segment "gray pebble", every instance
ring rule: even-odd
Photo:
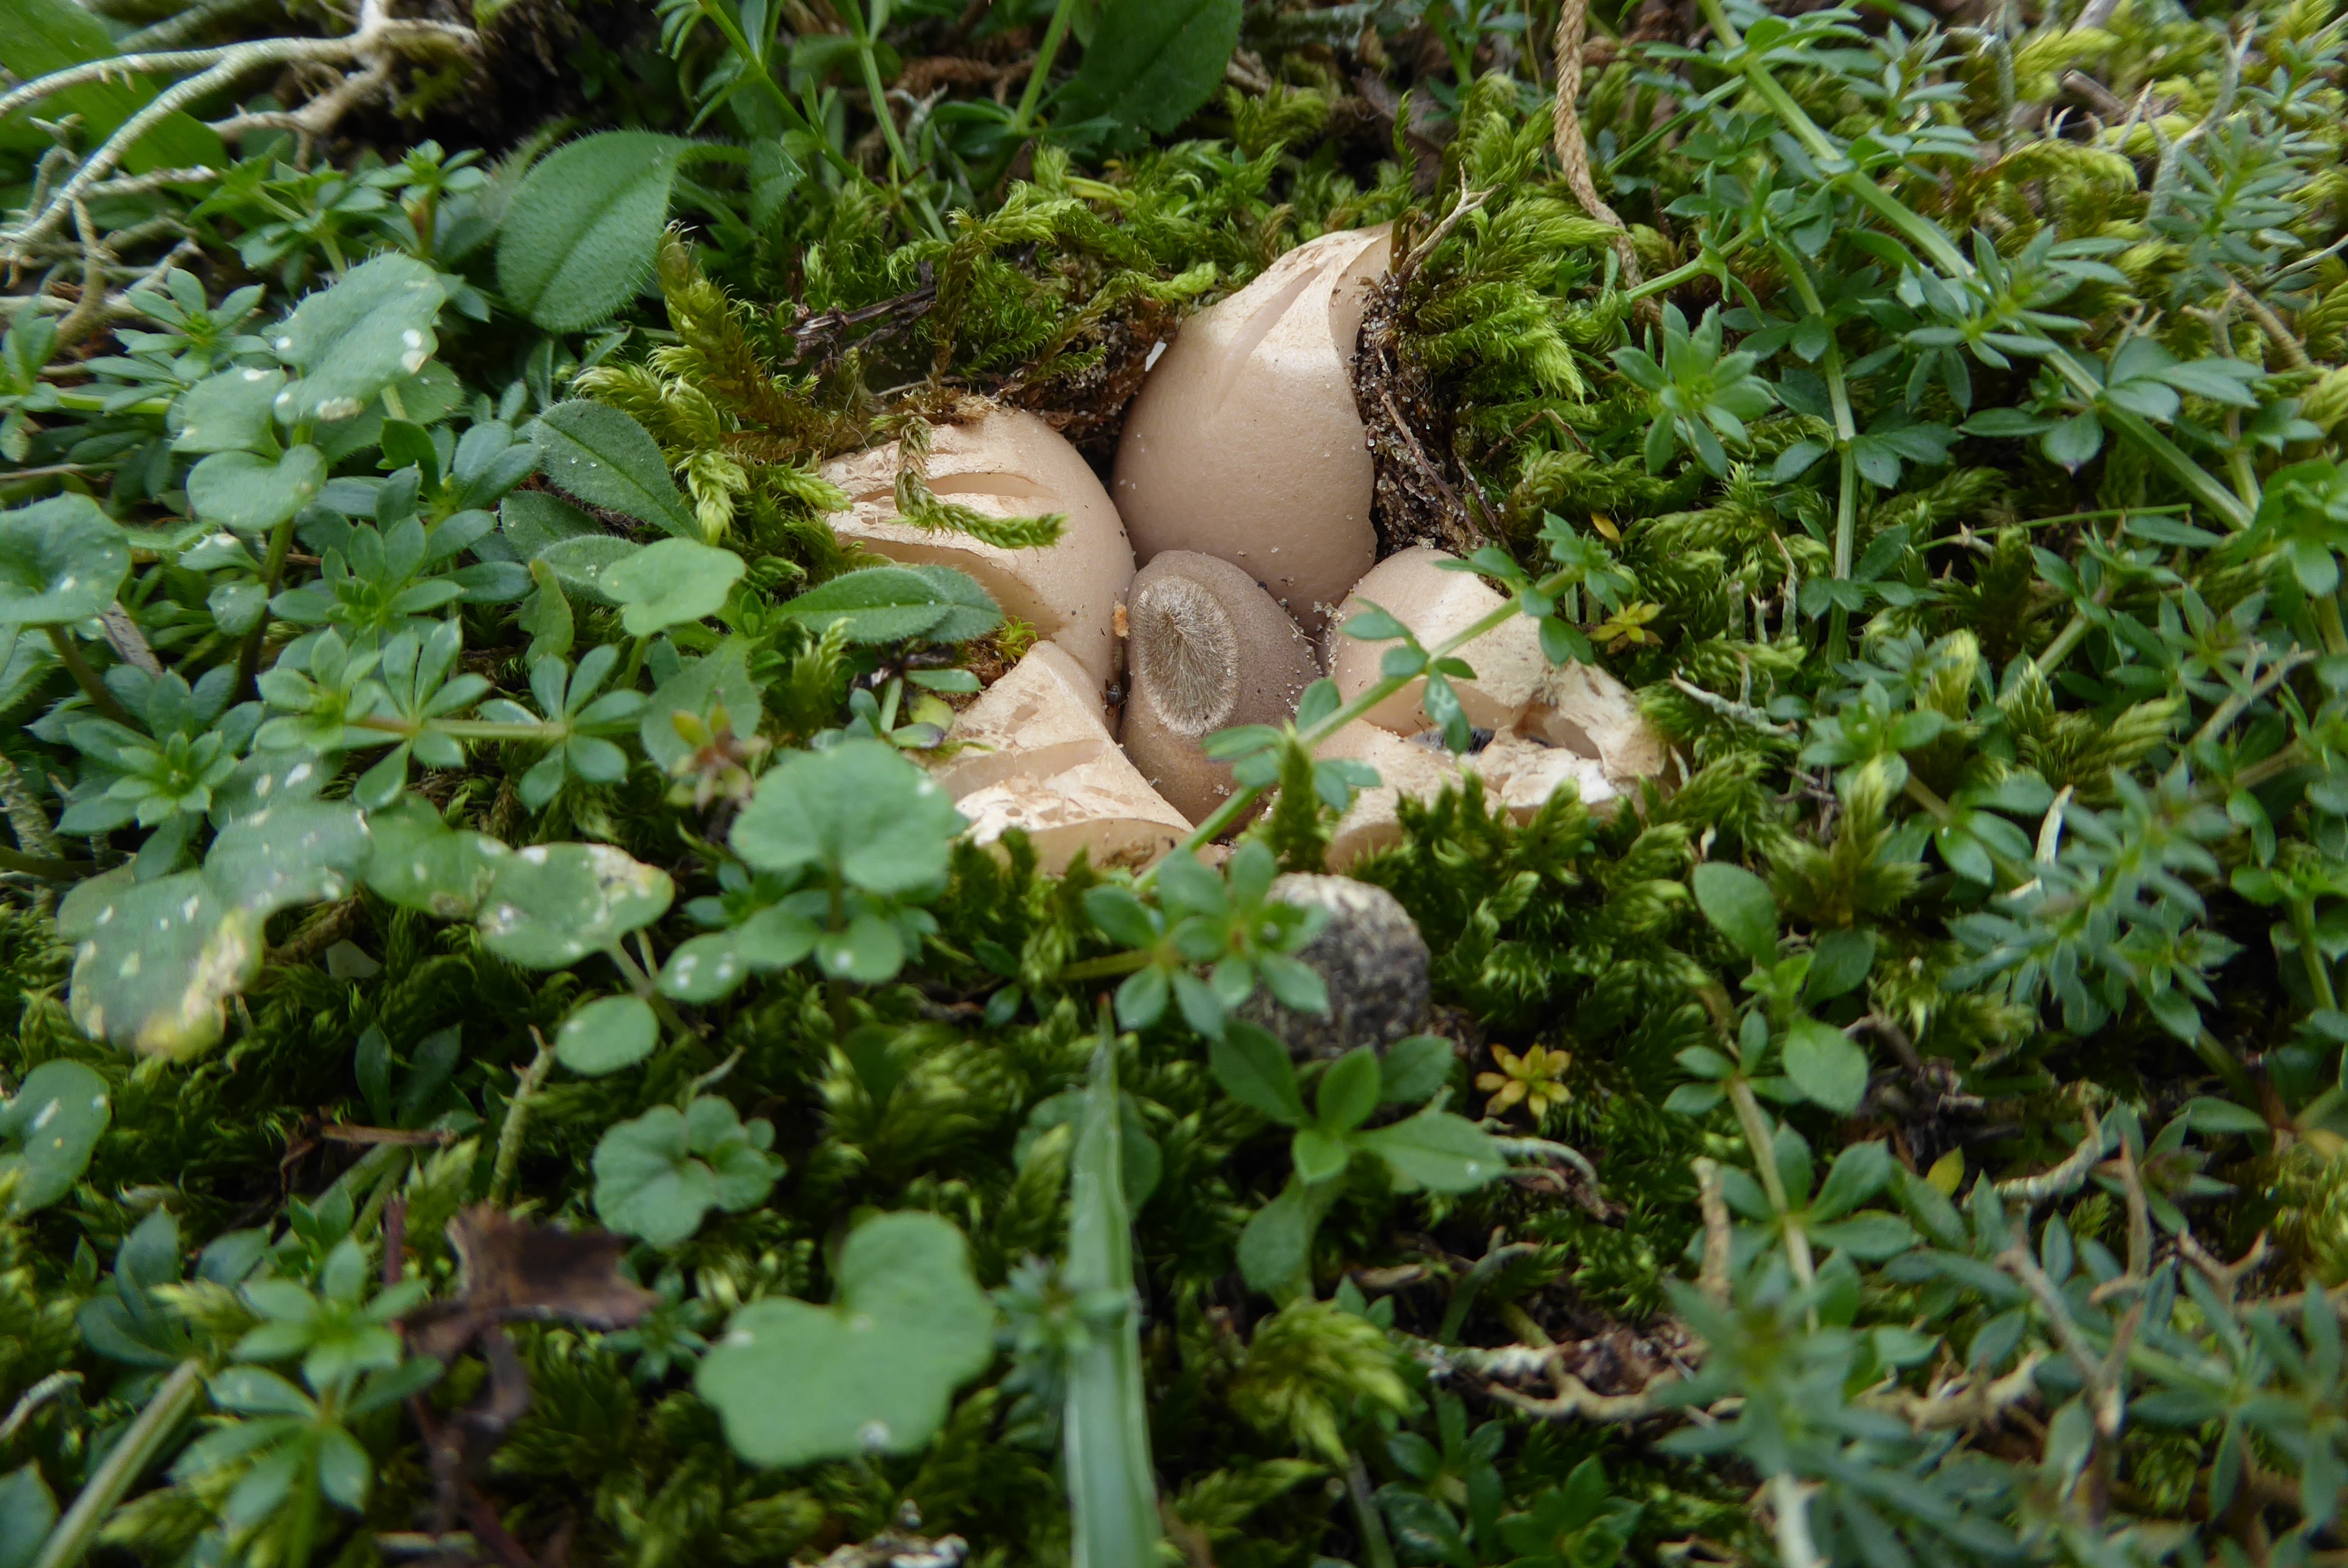
[[[1238,1011],[1241,1018],[1266,1029],[1282,1040],[1298,1060],[1333,1059],[1365,1044],[1382,1051],[1391,1043],[1424,1030],[1429,1008],[1429,949],[1411,917],[1394,896],[1383,888],[1339,876],[1287,874],[1273,881],[1270,896],[1292,905],[1326,908],[1332,916],[1323,931],[1295,955],[1323,977],[1333,1009],[1326,1018],[1290,1011],[1261,989]]]

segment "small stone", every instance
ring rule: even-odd
[[[1320,1018],[1290,1010],[1261,990],[1238,1010],[1240,1018],[1271,1030],[1301,1060],[1334,1059],[1365,1044],[1379,1050],[1424,1029],[1429,1008],[1429,948],[1400,901],[1385,889],[1339,876],[1287,874],[1272,882],[1270,897],[1292,905],[1328,909],[1331,918],[1321,933],[1294,955],[1322,977],[1330,997],[1331,1014]]]

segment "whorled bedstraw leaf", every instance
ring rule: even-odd
[[[14,1097],[0,1104],[0,1179],[16,1176],[8,1213],[22,1216],[64,1197],[79,1179],[111,1116],[106,1082],[82,1063],[62,1060],[44,1062],[27,1073]]]
[[[198,383],[183,395],[176,408],[180,425],[172,444],[173,451],[201,454],[266,450],[273,440],[273,412],[274,398],[287,379],[282,370],[236,366]]]
[[[928,1443],[942,1420],[954,1388],[983,1369],[993,1356],[994,1314],[972,1276],[963,1235],[950,1222],[931,1214],[901,1213],[876,1216],[851,1233],[840,1249],[834,1301],[829,1307],[772,1296],[736,1310],[721,1342],[702,1360],[695,1389],[718,1410],[735,1450],[755,1464],[788,1467],[865,1454],[913,1452]]]
[[[669,907],[675,888],[668,875],[600,843],[530,845],[501,858],[476,917],[486,945],[494,953],[525,968],[549,969],[569,965],[659,917]]]
[[[1820,1105],[1847,1116],[1857,1109],[1866,1091],[1869,1069],[1864,1051],[1840,1030],[1812,1018],[1799,1017],[1789,1026],[1782,1053],[1786,1073],[1805,1096]]]
[[[821,752],[798,753],[768,773],[732,828],[732,846],[756,869],[781,872],[822,866],[859,890],[885,896],[909,893],[943,882],[953,839],[964,824],[943,789],[891,745],[876,740],[850,740]]]
[[[317,447],[304,444],[272,460],[245,451],[221,451],[203,458],[189,475],[186,487],[191,510],[205,523],[243,533],[262,533],[295,516],[319,496],[326,479],[327,463]]]
[[[647,757],[666,774],[695,749],[677,728],[677,715],[685,714],[708,727],[717,708],[724,708],[733,733],[738,736],[754,733],[762,716],[760,688],[749,674],[750,643],[745,639],[728,639],[708,655],[691,663],[660,684],[647,702],[638,732]]]
[[[658,1020],[651,1007],[639,996],[621,995],[593,999],[572,1012],[559,1028],[554,1043],[555,1058],[566,1068],[583,1076],[598,1076],[616,1071],[649,1056],[658,1040]]]
[[[97,616],[111,605],[129,572],[131,556],[122,529],[86,496],[67,494],[0,514],[0,625],[33,626],[67,624]]]
[[[623,609],[623,627],[631,637],[647,637],[675,625],[700,620],[722,608],[732,587],[746,572],[745,563],[736,553],[682,538],[654,542],[608,567],[601,575],[599,587]]]
[[[471,918],[487,893],[501,863],[513,852],[503,843],[476,832],[450,828],[427,802],[409,794],[388,808],[369,815],[376,849],[366,866],[366,881],[372,890],[394,904],[446,919]]]
[[[214,1044],[224,1031],[226,999],[249,984],[262,959],[263,916],[216,894],[201,872],[184,872],[138,884],[127,867],[83,882],[60,904],[58,931],[76,949],[69,982],[69,1012],[83,1032],[149,1053],[182,1059]]]
[[[1763,879],[1741,867],[1720,862],[1705,862],[1696,867],[1691,880],[1695,901],[1712,924],[1757,963],[1769,963],[1776,956],[1777,912],[1774,897]]]
[[[290,426],[354,417],[392,384],[419,372],[438,348],[432,324],[447,294],[434,268],[397,251],[387,251],[354,267],[329,288],[308,296],[269,337],[272,350],[300,376],[279,392],[273,404],[277,419]]]
[[[762,1118],[743,1124],[730,1102],[702,1095],[683,1110],[660,1105],[640,1117],[611,1126],[599,1143],[592,1160],[596,1214],[613,1229],[666,1248],[689,1239],[711,1206],[739,1213],[763,1202],[782,1171],[782,1162],[766,1152],[773,1142],[773,1126]]]
[[[523,432],[541,450],[540,470],[549,482],[580,500],[652,524],[678,538],[699,540],[702,533],[689,505],[675,486],[659,446],[637,422],[623,411],[600,403],[574,399],[554,405]]]
[[[1401,1122],[1353,1134],[1357,1143],[1382,1157],[1394,1170],[1432,1191],[1465,1192],[1486,1184],[1506,1169],[1506,1159],[1497,1143],[1478,1126],[1458,1116],[1430,1107]]]

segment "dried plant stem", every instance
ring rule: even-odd
[[[1582,47],[1587,21],[1588,0],[1563,0],[1554,37],[1554,55],[1557,81],[1552,110],[1553,147],[1566,182],[1589,215],[1617,231],[1614,247],[1621,267],[1621,284],[1635,288],[1643,280],[1625,222],[1597,192],[1576,106],[1582,78]]]
[[[383,0],[364,0],[357,27],[344,37],[266,39],[209,49],[170,51],[114,56],[53,72],[0,96],[0,118],[69,87],[129,77],[191,70],[197,72],[161,92],[113,132],[54,190],[36,192],[25,222],[0,237],[0,253],[21,263],[65,222],[148,133],[172,116],[264,68],[300,63],[363,67],[361,73],[322,96],[324,105],[316,118],[290,117],[310,136],[371,93],[388,87],[393,66],[404,58],[469,53],[479,45],[474,30],[450,23],[391,18]],[[171,172],[214,179],[215,171],[191,169]],[[232,132],[242,127],[233,118],[225,123]]]

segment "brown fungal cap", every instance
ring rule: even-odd
[[[1320,674],[1311,644],[1261,584],[1230,562],[1195,551],[1167,551],[1136,575],[1127,607],[1129,690],[1121,733],[1128,754],[1160,794],[1196,822],[1210,815],[1234,788],[1230,767],[1205,757],[1200,743],[1217,731],[1242,724],[1281,723],[1292,715],[1304,687]]]
[[[956,566],[978,579],[1009,614],[1060,642],[1086,670],[1097,695],[1113,672],[1115,651],[1111,616],[1133,573],[1133,552],[1115,507],[1083,456],[1040,417],[1018,410],[998,409],[970,424],[939,425],[932,433],[927,472],[930,488],[941,498],[999,518],[1060,513],[1067,519],[1061,538],[1050,547],[1008,550],[952,530],[927,530],[902,520],[894,504],[901,450],[894,442],[827,463],[822,476],[850,494],[851,507],[827,519],[840,538],[895,561]]]
[[[1389,267],[1388,235],[1381,229],[1325,234],[1286,253],[1247,288],[1185,323],[1135,399],[1122,436],[1112,482],[1116,501],[1144,563],[1170,549],[1214,555],[1246,569],[1305,630],[1318,632],[1330,608],[1375,559],[1373,466],[1354,400],[1351,368],[1367,292]]]

